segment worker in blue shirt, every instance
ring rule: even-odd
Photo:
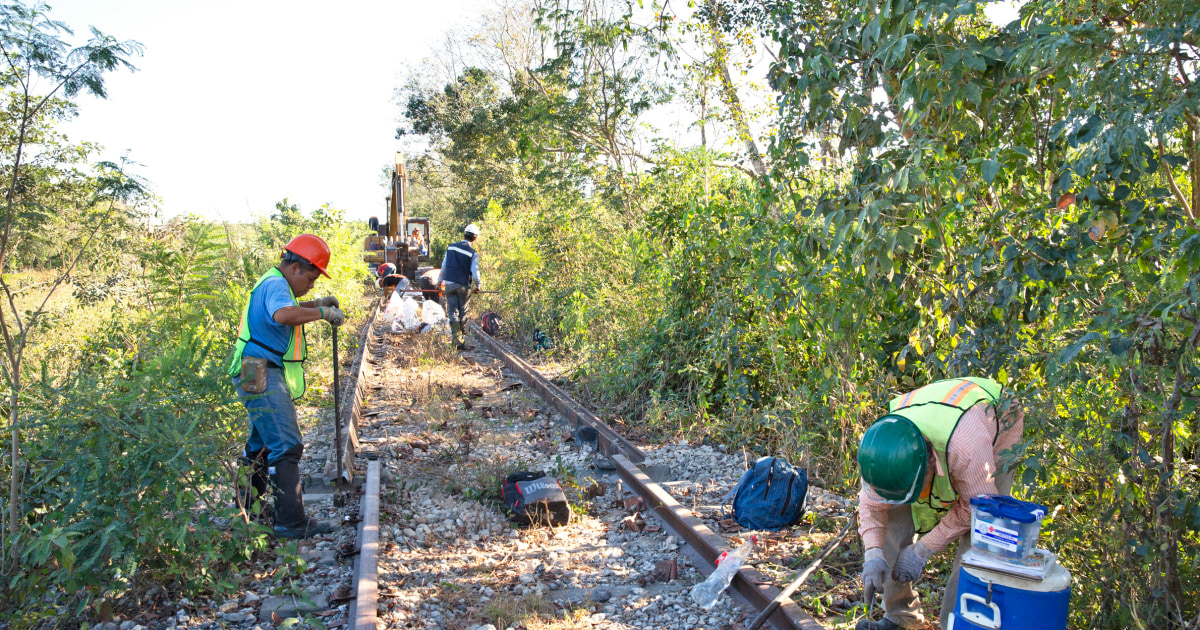
[[[253,468],[249,483],[239,484],[237,501],[241,507],[252,507],[266,491],[268,477],[274,489],[274,531],[276,536],[286,538],[304,538],[333,531],[333,526],[306,516],[301,487],[299,465],[304,449],[293,401],[303,396],[306,388],[303,367],[307,354],[303,324],[323,319],[336,328],[345,322],[337,299],[334,295],[301,303],[296,299],[312,290],[319,276],[326,275],[331,250],[322,238],[302,233],[286,244],[279,263],[261,277],[251,291],[244,309],[234,352],[228,373],[249,416],[250,432],[243,454],[243,463]]]
[[[442,263],[439,284],[444,284],[444,292],[453,340],[458,350],[471,350],[472,346],[467,346],[464,326],[469,300],[472,292],[482,289],[479,268],[479,255],[473,247],[480,230],[473,222],[464,229],[464,240],[450,245],[447,249]]]

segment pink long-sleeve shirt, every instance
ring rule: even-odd
[[[999,454],[1017,443],[1023,432],[1023,410],[1020,404],[1014,401],[997,424],[993,405],[984,402],[977,404],[964,414],[953,434],[947,450],[947,463],[950,481],[958,497],[947,513],[933,529],[921,538],[922,543],[933,552],[937,552],[969,531],[971,523],[970,499],[981,494],[997,494],[995,478],[998,474]],[[861,486],[859,502],[859,531],[865,549],[881,547],[886,536],[887,510],[900,507],[886,504],[864,481]],[[944,474],[939,461],[935,456],[933,460],[939,475]]]

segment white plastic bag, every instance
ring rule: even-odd
[[[443,308],[438,303],[426,300],[423,304],[421,315],[420,332],[421,334],[432,332],[437,333],[448,332],[449,328],[449,321]]]
[[[443,308],[438,303],[428,300],[424,302],[421,314],[421,321],[435,327],[442,319],[446,319],[446,314]]]
[[[401,298],[401,294],[397,293],[393,293],[389,299],[388,303],[382,315],[383,315],[384,321],[389,321],[394,320],[400,309]]]
[[[400,323],[403,330],[408,331],[415,331],[419,326],[418,303],[411,297],[405,297],[400,300],[399,310],[395,321]],[[395,325],[393,325],[393,330],[395,329]]]

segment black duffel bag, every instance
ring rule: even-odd
[[[566,496],[555,478],[540,472],[517,471],[507,475],[501,487],[502,502],[511,519],[520,524],[549,524],[557,526],[567,524],[570,519],[570,509]]]

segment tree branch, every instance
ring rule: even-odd
[[[752,135],[742,106],[727,66],[728,51],[720,32],[719,22],[720,10],[715,0],[707,0],[710,13],[710,28],[714,51],[713,61],[718,67],[722,93],[729,109],[739,136],[745,146],[755,172],[761,177],[766,177],[768,173],[765,163]]]
[[[1175,198],[1182,206],[1192,226],[1196,228],[1196,218],[1193,209],[1184,195],[1175,182],[1171,168],[1167,161],[1163,159],[1164,153],[1161,138],[1158,143],[1159,155],[1160,174]]]

